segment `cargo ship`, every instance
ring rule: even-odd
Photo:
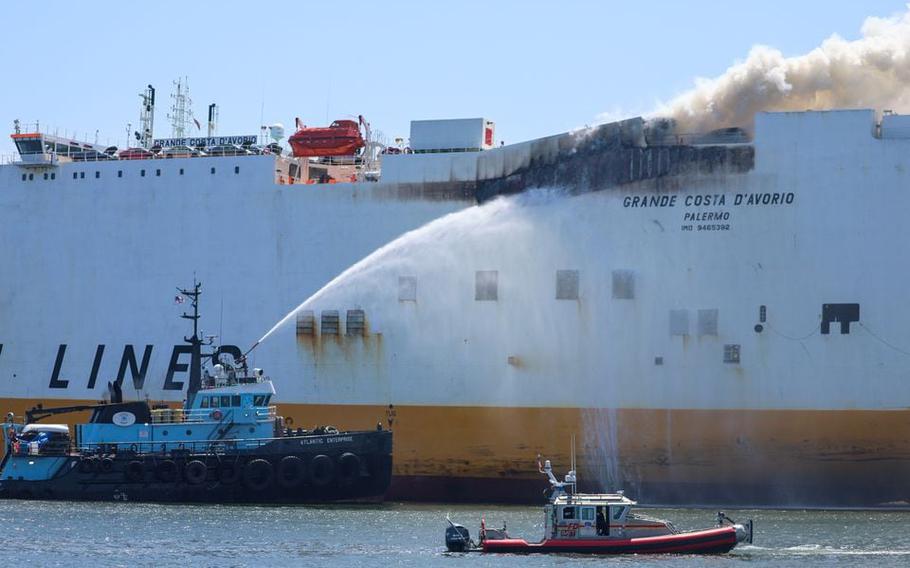
[[[678,132],[673,121],[636,118],[515,144],[496,146],[492,122],[484,118],[414,122],[408,147],[363,153],[345,162],[281,154],[254,136],[160,140],[151,137],[129,158],[27,127],[13,133],[21,154],[0,167],[0,406],[18,414],[40,401],[75,405],[99,399],[106,381],[120,381],[126,398],[182,401],[188,383],[173,340],[181,331],[161,304],[173,296],[172,283],[195,275],[208,284],[209,300],[227,308],[209,333],[244,352],[289,311],[292,315],[249,354],[251,366],[260,357],[280,380],[279,412],[300,427],[341,420],[350,428],[373,428],[379,412],[396,435],[391,499],[526,501],[545,487],[530,471],[538,453],[566,463],[566,440],[577,433],[579,469],[597,491],[626,490],[651,503],[849,506],[905,506],[910,495],[910,390],[904,384],[910,337],[902,323],[903,251],[910,236],[900,213],[909,205],[910,117],[866,109],[758,114],[753,132],[730,128],[695,134]],[[206,153],[205,148],[228,145],[244,151]],[[164,146],[190,148],[168,154]]]

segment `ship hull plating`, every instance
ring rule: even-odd
[[[387,432],[371,433],[342,433],[337,435],[279,439],[263,446],[258,451],[235,454],[210,452],[200,453],[174,451],[167,454],[139,455],[129,452],[108,455],[80,456],[7,456],[4,463],[4,477],[0,482],[0,494],[2,498],[193,503],[271,503],[275,504],[378,501],[383,499],[391,480],[391,434]],[[57,472],[49,480],[28,480],[30,467],[42,468],[41,459]],[[305,452],[304,447],[319,447]],[[293,467],[285,465],[289,457]]]

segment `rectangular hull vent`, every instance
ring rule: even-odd
[[[339,335],[339,314],[338,310],[326,310],[321,313],[321,328],[320,330],[322,335]]]
[[[313,310],[305,310],[297,314],[296,321],[296,325],[297,335],[315,335],[315,318]]]
[[[352,310],[348,310],[346,314],[346,335],[351,336],[363,336],[365,332],[365,318],[364,311],[360,309],[356,309]]]
[[[579,270],[557,270],[556,275],[556,300],[577,300],[579,297]]]

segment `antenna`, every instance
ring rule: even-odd
[[[154,124],[155,90],[153,86],[149,83],[144,92],[139,94],[142,100],[142,104],[140,114],[140,130],[137,134],[137,138],[140,146],[147,149],[152,146]],[[129,135],[128,133],[127,148],[129,145]]]
[[[183,77],[173,81],[175,88],[175,92],[170,95],[173,101],[168,117],[171,121],[172,131],[172,137],[177,138],[184,138],[189,124],[194,119],[191,107],[192,101],[189,96],[189,90],[187,78]]]

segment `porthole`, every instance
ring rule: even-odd
[[[192,435],[192,431],[188,429],[187,431],[186,429],[186,434],[187,436],[191,436]]]
[[[168,430],[163,430],[162,433],[163,436],[167,436],[168,434]]]
[[[34,178],[34,174],[30,173],[28,176],[29,181],[32,181]]]
[[[96,179],[100,178],[100,171],[96,171],[95,173],[95,177]]]
[[[21,178],[23,182],[27,180],[27,174],[22,174]]]
[[[179,175],[184,175],[184,170],[185,169],[181,168],[179,170]]]
[[[239,166],[235,166],[234,168],[234,172],[235,174],[239,174],[240,169]]]
[[[210,169],[210,173],[213,174],[215,174],[215,167],[211,167]]]
[[[250,426],[249,431],[250,433],[254,433],[255,432],[255,428],[251,427]]]
[[[143,168],[141,171],[140,169],[140,175],[141,177],[145,177],[146,172]]]
[[[118,178],[122,178],[123,176],[123,172],[122,170],[118,170]]]
[[[160,169],[156,169],[156,176],[160,176],[161,175],[161,171]]]

